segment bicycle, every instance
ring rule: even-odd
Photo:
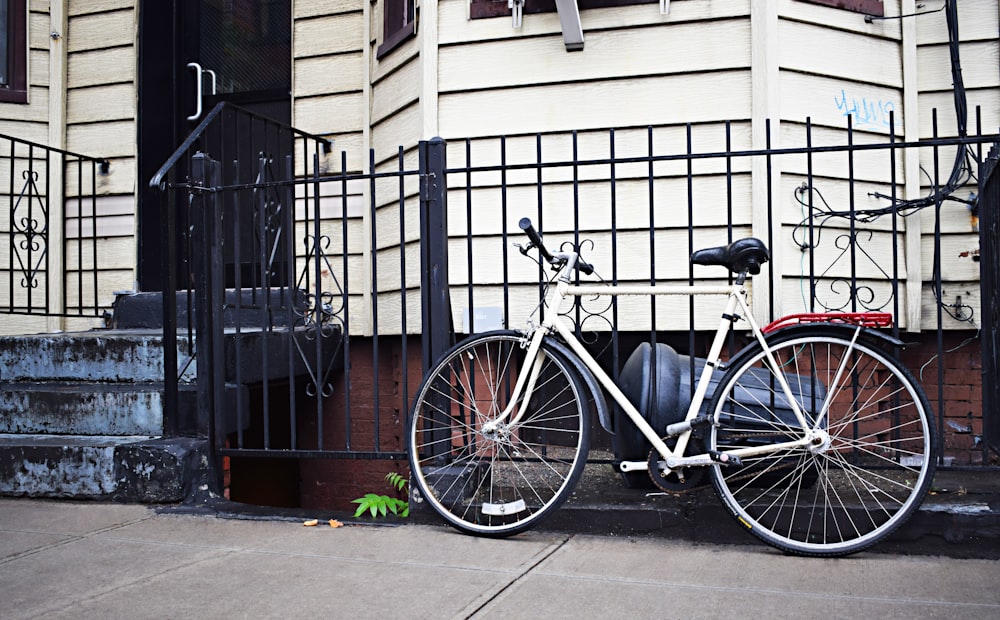
[[[416,500],[426,502],[448,523],[463,532],[492,537],[511,536],[532,527],[554,511],[571,494],[588,458],[591,410],[609,427],[606,393],[623,413],[614,432],[633,424],[652,447],[647,460],[622,460],[617,467],[631,476],[644,470],[660,488],[682,487],[707,470],[718,495],[733,517],[756,537],[786,553],[815,556],[842,556],[866,549],[895,531],[920,505],[934,475],[937,445],[931,410],[921,386],[888,351],[903,343],[875,328],[891,325],[892,316],[884,313],[793,315],[760,328],[749,310],[747,281],[770,258],[765,243],[751,237],[693,253],[694,264],[725,267],[736,276],[726,285],[656,285],[644,286],[574,283],[576,271],[587,276],[595,271],[577,250],[550,252],[527,217],[519,222],[528,239],[521,253],[535,249],[555,273],[544,296],[547,312],[538,327],[529,320],[522,331],[500,330],[474,335],[453,346],[426,374],[413,405],[407,438]],[[727,297],[716,334],[683,420],[655,429],[576,338],[572,325],[559,311],[566,299],[599,295],[718,295]],[[721,356],[727,337],[741,319],[749,325],[750,344],[726,361]],[[722,373],[711,394],[713,374]]]

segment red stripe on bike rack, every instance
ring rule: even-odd
[[[863,312],[859,313],[804,313],[788,315],[772,322],[763,328],[762,332],[766,334],[782,328],[805,323],[843,323],[875,328],[883,328],[892,326],[893,322],[892,314],[880,312]]]

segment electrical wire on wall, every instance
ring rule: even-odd
[[[905,218],[927,208],[950,202],[963,203],[974,218],[978,217],[978,195],[971,191],[964,198],[957,193],[968,184],[978,182],[976,175],[980,158],[969,145],[959,145],[946,183],[940,184],[921,166],[921,172],[932,189],[927,195],[914,199],[900,199],[878,192],[869,193],[870,197],[890,202],[884,206],[866,209],[841,210],[833,208],[815,186],[804,182],[794,190],[795,200],[803,207],[803,218],[792,230],[793,240],[803,252],[814,249],[819,245],[825,225],[832,220],[852,220],[857,223],[871,223],[889,214]],[[957,0],[946,0],[942,8],[915,14],[898,16],[893,19],[911,17],[944,11],[947,25],[950,65],[953,84],[953,95],[958,138],[968,138],[968,107],[960,60]],[[977,329],[972,306],[957,301],[953,304],[943,302],[937,272],[940,262],[936,256],[933,290],[937,304],[955,321],[965,322]],[[818,196],[821,206],[808,199],[809,192]],[[878,18],[868,16],[867,23]],[[814,238],[810,241],[810,231]]]

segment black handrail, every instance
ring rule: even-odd
[[[55,152],[65,156],[71,157],[93,162],[100,166],[99,170],[102,175],[108,174],[110,170],[110,160],[103,158],[98,158],[81,154],[66,150],[48,146],[43,144],[34,142],[6,134],[0,133],[0,139],[4,139],[31,147],[37,148],[50,152]]]
[[[169,171],[186,155],[193,144],[198,140],[213,121],[222,114],[224,110],[231,108],[241,114],[276,125],[302,138],[314,140],[323,145],[323,151],[327,154],[332,151],[332,141],[323,137],[303,131],[283,123],[227,102],[219,102],[202,120],[199,124],[150,179],[149,186],[165,191],[167,187],[164,181]]]
[[[7,225],[2,232],[7,241],[5,256],[0,257],[0,274],[4,274],[6,301],[0,303],[0,313],[41,316],[100,317],[109,306],[102,306],[99,301],[98,274],[101,268],[98,259],[98,243],[97,176],[109,174],[110,160],[90,156],[0,133],[0,164],[7,173],[7,182],[0,189],[0,196],[6,197]],[[67,173],[71,168],[76,172],[76,188],[67,186]],[[59,265],[51,262],[53,248],[62,248],[56,255],[64,257]],[[75,232],[68,232],[67,224],[76,221]],[[67,214],[70,203],[77,207],[74,215]],[[61,218],[62,227],[50,226]],[[61,292],[52,285],[61,281]],[[55,205],[50,200],[61,195]],[[71,293],[75,293],[76,300],[70,301]],[[57,193],[56,187],[62,187],[62,194]],[[75,266],[66,268],[71,261]]]

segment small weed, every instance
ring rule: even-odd
[[[372,518],[385,517],[389,512],[400,517],[407,517],[409,512],[408,501],[395,497],[373,493],[368,493],[362,497],[351,501],[359,505],[354,516],[359,517],[366,512],[370,513]],[[408,498],[408,480],[399,474],[394,472],[385,475],[385,480],[395,489],[399,492],[405,493]]]

